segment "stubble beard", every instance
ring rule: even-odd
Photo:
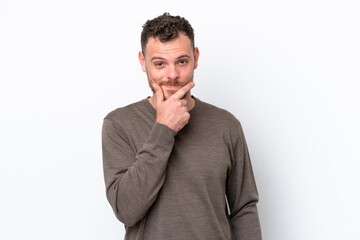
[[[147,73],[148,82],[149,86],[153,93],[154,94],[156,93],[155,89],[152,85],[151,81]],[[177,92],[175,91],[166,91],[169,93],[169,97],[173,95],[173,94]],[[194,70],[193,73],[189,82],[192,82],[193,80],[194,74]],[[177,80],[175,80],[175,82],[171,85],[179,85]],[[166,84],[165,83],[161,83],[160,81],[159,85],[162,89],[162,85]],[[186,96],[190,93],[188,92],[187,92],[182,99],[186,98]],[[167,100],[167,96],[164,94],[164,100]],[[185,82],[187,83],[181,85],[181,87],[185,86],[188,82]],[[164,92],[164,90],[162,91]]]

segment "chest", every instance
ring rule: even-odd
[[[167,174],[166,181],[174,183],[177,185],[183,184],[189,186],[198,187],[208,186],[211,188],[217,186],[223,188],[225,185],[227,176],[231,168],[231,148],[227,140],[229,137],[229,133],[227,129],[205,129],[195,126],[189,125],[180,132],[178,134],[175,139],[175,143],[171,154],[169,160],[167,168]]]
[[[184,185],[188,186],[199,187],[208,185],[213,186],[224,187],[227,176],[231,169],[231,135],[229,129],[219,126],[214,126],[204,121],[190,121],[175,137],[175,142],[171,153],[169,159],[166,171],[166,178],[165,185],[178,186]],[[138,152],[141,148],[149,133],[155,119],[149,119],[141,124],[137,124],[135,134],[130,140],[134,149],[134,152]],[[129,121],[129,125],[133,124]]]

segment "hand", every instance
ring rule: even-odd
[[[157,113],[156,122],[157,122],[165,125],[177,132],[181,130],[188,122],[190,118],[190,115],[187,110],[187,99],[182,99],[190,89],[194,87],[195,84],[193,82],[189,82],[170,97],[166,100],[164,100],[164,96],[162,88],[154,82],[153,88],[154,86],[156,93],[156,101],[157,99],[156,108]]]

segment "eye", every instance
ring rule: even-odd
[[[186,60],[179,60],[179,64],[182,65],[184,65],[188,63],[188,61]]]
[[[157,67],[161,67],[165,64],[162,62],[156,62],[155,65]]]

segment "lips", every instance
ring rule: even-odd
[[[162,87],[164,90],[175,91],[176,91],[182,87],[181,85],[162,85]]]

